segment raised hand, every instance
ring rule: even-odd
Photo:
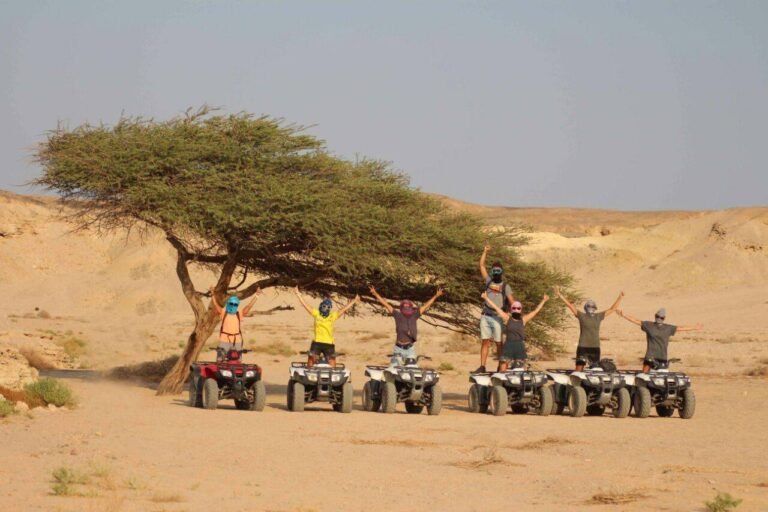
[[[548,301],[550,297],[548,296],[550,295],[544,294],[542,298],[543,303],[544,302]]]
[[[444,293],[444,289],[442,287],[438,287],[435,293],[435,297],[437,298],[441,297]]]
[[[295,286],[294,288],[294,292],[298,297],[300,294],[299,287],[297,286]]]
[[[491,245],[486,243],[484,246],[484,253],[488,254],[491,250]]]
[[[359,294],[357,294],[354,299],[354,302],[360,302],[361,300],[361,298]]]
[[[374,286],[372,284],[369,288],[370,293],[375,296],[377,293],[377,292]]]

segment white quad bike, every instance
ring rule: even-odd
[[[548,376],[553,382],[554,401],[552,410],[552,414],[562,414],[567,406],[571,417],[581,417],[586,413],[592,416],[602,416],[606,408],[610,408],[613,416],[617,418],[625,418],[629,413],[631,406],[631,397],[622,374],[617,370],[611,359],[603,359],[598,362],[580,358],[576,358],[577,363],[585,365],[584,371],[565,369],[547,369]]]
[[[309,368],[305,362],[292,362],[289,371],[290,377],[287,388],[287,404],[289,411],[300,412],[304,411],[305,404],[320,401],[332,403],[333,410],[344,413],[350,413],[352,409],[353,397],[353,389],[351,381],[351,372],[342,364],[337,364],[335,368],[328,363],[325,356],[321,355],[319,361],[313,366]],[[339,356],[344,354],[335,354]]]
[[[490,408],[494,415],[499,416],[505,415],[510,408],[513,413],[523,414],[529,412],[544,416],[549,415],[552,409],[553,395],[545,373],[540,371],[526,370],[522,361],[515,361],[510,369],[504,372],[470,374],[471,385],[468,395],[468,407],[470,412],[486,413]]]
[[[649,416],[651,407],[654,406],[659,417],[671,417],[676,409],[681,419],[691,419],[695,412],[696,403],[695,394],[691,386],[691,379],[684,372],[673,372],[669,370],[669,363],[680,362],[680,359],[671,359],[666,362],[652,359],[650,373],[644,373],[637,371],[623,371],[622,375],[632,394],[633,416],[640,418],[645,418]]]
[[[421,360],[432,360],[427,356],[419,356],[415,358],[408,358],[401,364],[394,366],[366,366],[365,375],[371,378],[364,385],[362,395],[363,409],[367,411],[376,411],[380,410],[385,413],[394,413],[397,402],[404,402],[406,411],[411,414],[420,414],[426,406],[429,415],[437,415],[441,412],[442,404],[442,390],[439,384],[439,373],[435,370],[421,367],[417,364]]]

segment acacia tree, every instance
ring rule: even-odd
[[[190,266],[203,265],[219,272],[214,291],[221,303],[229,293],[245,300],[260,288],[301,285],[310,295],[363,295],[374,308],[376,303],[367,293],[372,282],[384,296],[425,300],[439,282],[448,294],[429,311],[428,321],[466,333],[476,332],[476,309],[466,306],[479,303],[477,258],[486,240],[498,247],[496,256],[508,263],[510,283],[526,305],[532,306],[544,290],[570,284],[569,277],[538,264],[522,263],[514,249],[526,241],[518,230],[488,233],[476,217],[450,211],[440,202],[410,187],[407,177],[376,160],[348,161],[328,153],[322,141],[303,133],[304,128],[267,117],[255,117],[249,114],[217,115],[206,108],[163,122],[123,116],[114,127],[85,125],[72,129],[60,127],[50,133],[36,153],[44,172],[34,183],[57,192],[72,213],[68,217],[79,228],[106,231],[155,228],[162,231],[177,253],[176,274],[196,320],[180,358],[158,387],[158,394],[181,392],[189,368],[219,321],[215,311],[190,276]],[[554,306],[543,311],[532,326],[533,338],[546,345],[550,342],[549,331],[562,323],[563,309]]]

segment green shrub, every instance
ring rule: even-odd
[[[718,492],[714,500],[709,502],[705,502],[707,509],[711,512],[727,512],[738,507],[743,500],[741,499],[736,499],[728,493],[724,493]]]
[[[14,404],[4,399],[0,398],[0,419],[15,413],[16,409],[14,408]]]
[[[65,384],[50,378],[43,378],[33,383],[27,384],[24,389],[27,398],[27,402],[32,408],[34,405],[45,405],[52,404],[58,407],[66,406],[71,407],[75,405],[76,401],[70,388]]]
[[[73,485],[80,484],[84,484],[88,483],[88,476],[66,467],[59,467],[52,472],[52,478],[51,489],[53,494],[59,496],[70,496],[78,494],[73,486]]]
[[[439,365],[438,370],[441,371],[451,371],[455,370],[455,368],[453,364],[449,362],[443,362]]]

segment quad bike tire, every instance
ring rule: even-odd
[[[211,410],[216,409],[218,404],[219,390],[218,385],[215,379],[208,379],[210,378],[204,380],[202,388],[202,404],[203,408]]]
[[[549,416],[553,409],[554,398],[551,386],[542,386],[539,390],[539,407],[530,409],[536,414],[542,416]]]
[[[473,413],[486,413],[488,410],[488,403],[481,403],[484,393],[483,387],[478,384],[473,384],[470,388],[468,395],[468,410]]]
[[[597,404],[591,404],[586,407],[586,411],[587,415],[592,416],[601,416],[604,414],[605,410],[605,406],[604,406]]]
[[[682,405],[679,410],[679,414],[680,418],[684,419],[688,419],[692,418],[695,413],[696,401],[695,394],[692,388],[688,387],[683,392],[682,401]]]
[[[381,410],[383,413],[390,414],[394,413],[397,402],[397,394],[396,387],[394,382],[383,382],[382,385],[382,399]]]
[[[645,387],[638,387],[633,398],[633,415],[638,418],[646,418],[650,415],[651,401],[651,395],[649,390]]]
[[[406,401],[405,404],[406,412],[410,414],[419,414],[423,411],[424,407],[423,405],[410,401]]]
[[[442,407],[442,395],[443,397],[442,389],[439,384],[435,384],[429,388],[430,400],[427,406],[427,411],[429,415],[439,415],[441,411]]]
[[[372,381],[368,381],[363,385],[362,398],[362,402],[363,410],[371,412],[375,412],[379,410],[381,406],[381,398],[374,399],[374,392],[373,387],[374,385]]]
[[[587,397],[586,392],[581,386],[572,386],[568,395],[568,406],[571,417],[581,417],[585,414],[587,406]]]
[[[200,376],[196,377],[194,374],[190,376],[189,389],[189,402],[188,402],[191,407],[202,408],[202,389],[200,385],[201,381]]]
[[[503,386],[495,385],[491,389],[491,410],[495,416],[501,416],[505,415],[509,406],[508,403],[508,395],[506,390]]]
[[[347,382],[342,385],[342,398],[337,410],[342,413],[351,413],[353,404],[353,400],[354,392],[351,382]]]
[[[266,390],[264,382],[261,380],[255,382],[252,386],[253,400],[248,403],[250,410],[255,411],[263,411],[266,403]]]
[[[553,402],[550,414],[553,415],[562,415],[564,412],[566,405],[553,400]]]
[[[303,412],[305,404],[305,387],[303,383],[296,381],[289,382],[289,410],[293,412]]]
[[[623,387],[616,391],[615,398],[618,406],[612,409],[612,413],[615,418],[624,418],[628,415],[632,405],[631,401],[631,397],[629,391]]]

